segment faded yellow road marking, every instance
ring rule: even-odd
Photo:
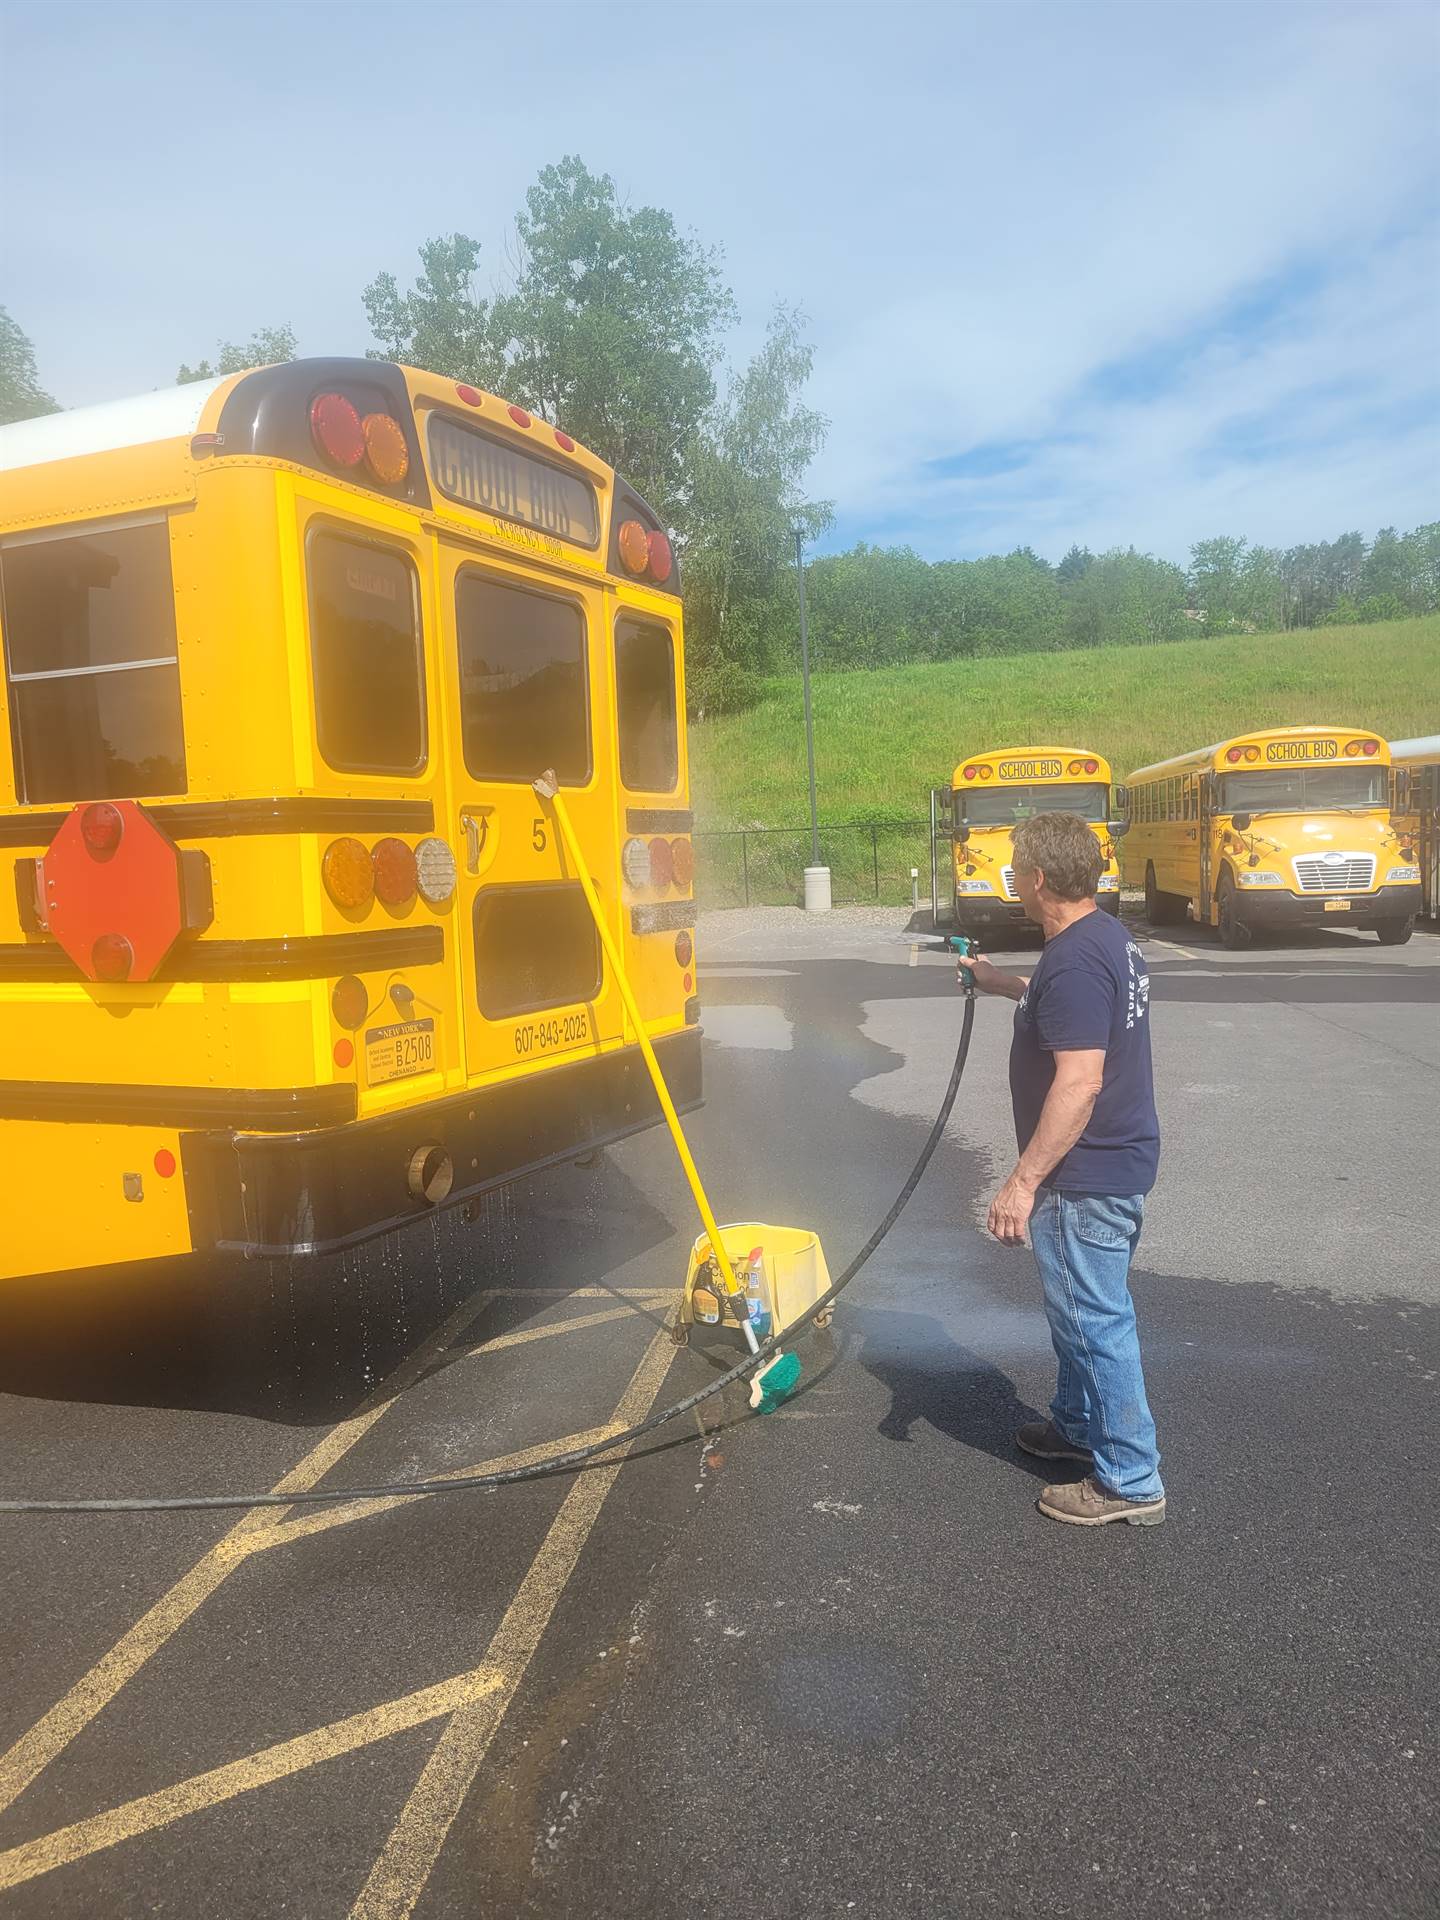
[[[351,1913],[350,1920],[404,1920],[413,1910],[582,1551],[625,1456],[621,1452],[614,1464],[588,1471],[575,1480],[491,1642],[481,1670],[499,1674],[501,1683],[482,1697],[458,1709],[445,1728]],[[614,1419],[622,1429],[643,1419],[655,1402],[675,1351],[664,1331],[652,1339],[616,1409]]]
[[[248,1555],[246,1536],[258,1530],[268,1533],[274,1525],[275,1510],[259,1509],[247,1513],[26,1733],[0,1759],[0,1812],[4,1811],[104,1708]],[[314,1486],[378,1421],[397,1398],[492,1298],[494,1289],[479,1289],[467,1299],[361,1403],[354,1414],[331,1430],[272,1490],[278,1492],[300,1491]]]
[[[341,1757],[437,1718],[470,1707],[503,1685],[503,1677],[482,1667],[324,1726],[0,1853],[0,1889],[9,1888],[329,1760]]]
[[[1200,961],[1206,957],[1182,946],[1176,942],[1153,933],[1147,936],[1152,943],[1166,947],[1188,959],[1195,961]]]
[[[639,1311],[638,1304],[630,1304],[529,1328],[522,1328],[500,1335],[469,1350],[467,1357],[471,1358],[517,1347],[558,1335],[576,1332],[619,1319],[634,1319]]]

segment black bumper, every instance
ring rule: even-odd
[[[957,895],[955,902],[955,922],[963,930],[1016,930],[1033,926],[1019,903],[1002,901],[996,896],[971,896]],[[1120,896],[1118,889],[1097,894],[1097,906],[1114,916],[1119,914]]]
[[[1384,886],[1369,894],[1345,896],[1325,895],[1300,895],[1276,889],[1237,890],[1235,901],[1236,917],[1242,925],[1262,929],[1311,927],[1325,925],[1342,928],[1348,925],[1367,928],[1382,920],[1403,920],[1421,912],[1421,887],[1417,884]],[[1330,909],[1326,902],[1342,896],[1351,900],[1348,909]]]
[[[545,1167],[577,1157],[660,1122],[660,1107],[638,1048],[630,1047],[603,1056],[540,1070],[519,1079],[347,1126],[285,1135],[198,1133],[181,1135],[181,1153],[194,1248],[250,1255],[324,1255],[358,1244],[435,1210],[408,1192],[406,1171],[417,1147],[437,1145],[451,1158],[455,1180],[443,1205],[454,1205]],[[656,1052],[677,1110],[693,1112],[702,1102],[700,1028],[696,1027],[656,1040]]]

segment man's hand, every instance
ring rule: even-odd
[[[973,979],[976,990],[983,994],[1000,996],[1018,1000],[1029,983],[1024,977],[1007,973],[997,968],[984,956],[977,954],[973,956],[956,955],[957,983],[963,984],[964,972],[968,971]]]
[[[1006,1246],[1019,1247],[1024,1245],[1026,1230],[1034,1206],[1036,1189],[1024,1182],[1017,1171],[1009,1177],[991,1202],[986,1224],[992,1236]]]

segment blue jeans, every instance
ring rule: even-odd
[[[1134,1309],[1128,1285],[1129,1265],[1141,1231],[1144,1198],[1061,1193],[1046,1189],[1038,1196],[1029,1226],[1058,1364],[1057,1390],[1050,1409],[1054,1425],[1069,1442],[1093,1452],[1095,1477],[1106,1490],[1130,1499],[1149,1500],[1163,1496],[1154,1423],[1147,1403]]]

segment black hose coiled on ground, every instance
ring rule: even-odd
[[[696,1392],[614,1436],[519,1467],[436,1480],[249,1494],[54,1500],[0,1498],[0,1513],[118,1513],[217,1510],[291,1506],[377,1498],[415,1497],[490,1489],[578,1469],[601,1455],[626,1447],[694,1408],[765,1363],[779,1349],[782,1339],[793,1339],[829,1307],[860,1272],[891,1229],[919,1183],[937,1147],[952,1110],[968,1056],[975,1011],[975,997],[967,993],[959,1042],[946,1093],[917,1161],[885,1217],[843,1272],[798,1320]]]

